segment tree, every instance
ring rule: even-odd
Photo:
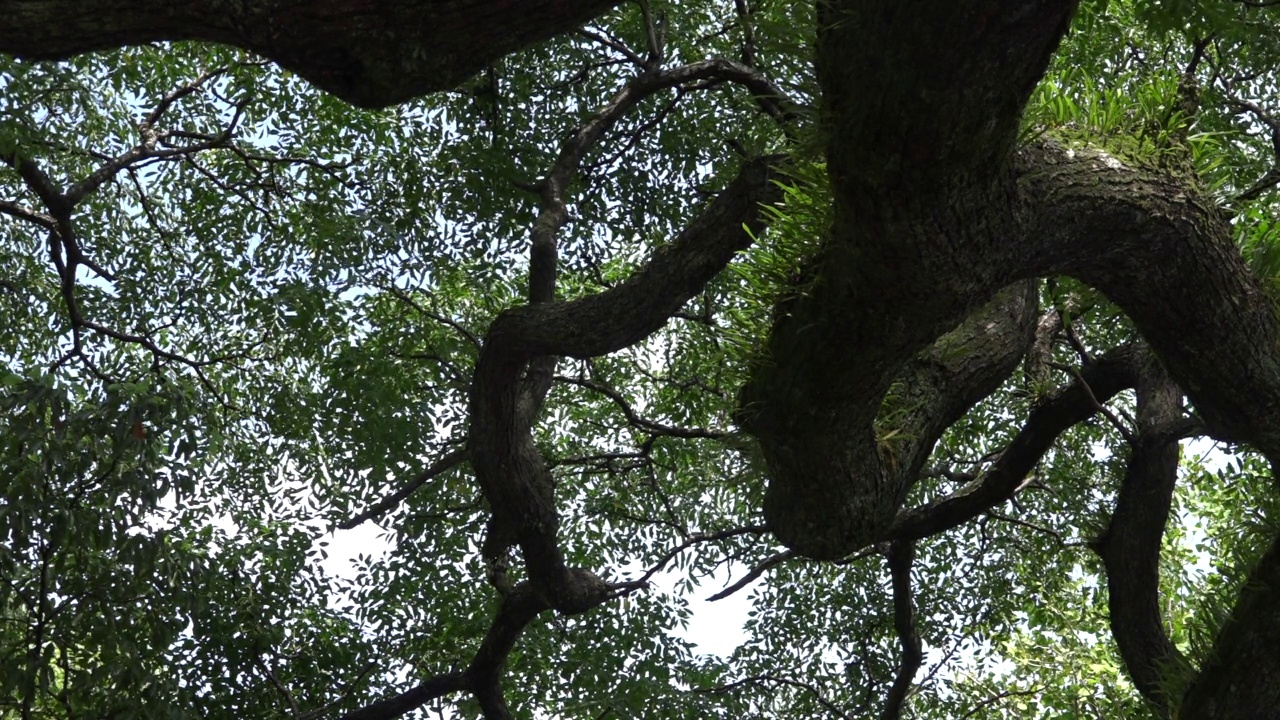
[[[4,315],[0,619],[0,712],[7,717],[396,717],[450,706],[461,717],[1266,717],[1280,704],[1280,551],[1274,482],[1280,437],[1280,326],[1276,318],[1280,115],[1274,106],[1280,39],[1274,3],[966,0],[920,8],[896,1],[543,3],[521,15],[499,2],[143,3],[3,1],[4,121],[0,134],[0,310]],[[729,659],[701,655],[676,636],[694,588],[727,571],[755,603],[745,642]],[[328,531],[378,522],[395,551],[361,559],[351,582],[321,570]],[[1217,457],[1182,457],[1181,443],[1199,437],[1225,444]]]

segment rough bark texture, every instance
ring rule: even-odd
[[[1073,418],[1095,412],[1080,386],[1038,409],[1000,463],[958,493],[922,508],[900,512],[904,489],[911,482],[877,443],[874,424],[895,379],[909,374],[913,358],[1010,282],[1022,278],[1069,274],[1103,291],[1127,313],[1215,437],[1251,443],[1272,458],[1280,455],[1280,328],[1273,303],[1249,273],[1233,244],[1226,219],[1185,175],[1125,161],[1096,149],[1066,147],[1050,140],[1015,150],[1013,134],[1019,109],[1074,9],[1073,3],[980,1],[948,4],[927,15],[887,2],[823,2],[816,56],[829,136],[828,160],[835,197],[835,220],[828,243],[813,267],[813,290],[780,308],[768,352],[742,394],[741,423],[758,438],[772,474],[764,508],[772,530],[791,549],[814,558],[838,558],[886,538],[916,538],[965,521],[1014,491],[1026,467]],[[1178,668],[1176,656],[1159,638],[1151,572],[1164,515],[1160,504],[1133,521],[1134,493],[1167,493],[1170,430],[1135,450],[1133,476],[1106,549],[1118,574],[1116,612],[1138,624],[1123,637],[1124,656],[1144,692],[1163,701],[1160,672]],[[1215,665],[1192,683],[1187,708],[1198,717],[1265,716],[1274,709],[1280,654],[1261,651],[1271,630],[1254,631],[1259,620],[1273,623],[1277,605],[1268,583],[1275,552],[1264,561],[1237,608],[1238,621],[1224,634]],[[1102,373],[1107,395],[1133,383],[1133,366],[1117,374]]]
[[[811,557],[840,557],[882,536],[896,514],[901,488],[876,451],[872,423],[891,382],[912,357],[1014,278],[1070,274],[1101,289],[1130,314],[1218,436],[1252,442],[1271,454],[1280,448],[1280,429],[1267,419],[1280,416],[1280,343],[1274,310],[1241,261],[1223,217],[1183,177],[1122,162],[1100,151],[1074,150],[1047,141],[1013,154],[1012,121],[1074,8],[1071,2],[976,2],[953,5],[933,20],[893,3],[826,4],[830,26],[819,35],[818,60],[831,128],[829,159],[836,196],[836,220],[828,246],[817,263],[814,290],[784,309],[770,339],[770,354],[743,393],[743,423],[758,436],[773,474],[764,509],[780,540]],[[965,42],[927,42],[932,32],[953,33],[971,27]]]
[[[617,4],[614,0],[310,0],[0,0],[0,51],[28,59],[61,59],[80,53],[159,41],[204,40],[240,47],[264,56],[352,104],[369,107],[392,105],[426,93],[452,88],[503,55],[570,30]]]
[[[1230,237],[1230,226],[1223,214],[1186,177],[1125,162],[1100,150],[1073,149],[1048,141],[1025,150],[1019,158],[1023,170],[1020,179],[1027,216],[1023,242],[1034,255],[1024,268],[1030,274],[1068,273],[1103,291],[1131,317],[1175,380],[1189,396],[1215,437],[1254,444],[1270,457],[1280,457],[1280,373],[1280,331],[1275,306],[1248,269]]]
[[[899,504],[917,479],[923,466],[941,435],[975,405],[993,392],[1017,367],[1034,340],[1037,321],[1038,291],[1035,282],[1020,282],[1002,291],[987,304],[908,363],[879,412],[878,433],[897,432],[894,438],[880,441],[880,453],[887,475],[897,477],[892,483],[899,488]]]
[[[828,245],[817,262],[814,289],[783,310],[770,338],[769,355],[743,392],[742,422],[758,439],[773,474],[765,501],[765,515],[783,543],[813,558],[835,558],[857,550],[886,532],[902,499],[901,482],[877,454],[873,424],[881,399],[906,362],[1018,276],[1010,266],[1010,244],[1019,234],[1011,212],[1017,192],[1004,168],[1016,131],[1018,110],[1042,73],[1075,7],[1071,1],[948,3],[923,14],[909,4],[882,2],[822,2],[816,55],[829,135],[828,164],[836,199],[835,221]]]
[[[1078,380],[1057,391],[1033,409],[1023,427],[988,470],[955,492],[921,506],[900,512],[889,533],[895,539],[919,539],[943,532],[976,517],[982,512],[1013,496],[1019,486],[1050,448],[1059,435],[1070,427],[1091,417],[1097,412],[1097,403],[1105,403],[1121,391],[1137,384],[1139,354],[1133,346],[1123,346],[1093,360],[1082,369]]]

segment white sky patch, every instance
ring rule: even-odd
[[[364,555],[376,561],[384,558],[394,551],[394,545],[386,537],[386,531],[373,522],[365,522],[349,530],[336,529],[316,539],[315,544],[328,543],[323,548],[328,555],[319,564],[326,575],[353,581],[357,575],[355,561],[358,556]]]
[[[687,627],[674,635],[695,645],[699,653],[727,658],[747,639],[744,626],[754,605],[751,600],[750,585],[725,598],[712,602],[706,600],[749,571],[749,567],[736,563],[733,568],[723,569],[704,579],[690,600],[689,607],[692,613]],[[679,574],[670,574],[657,580],[665,589],[668,584],[673,586]]]

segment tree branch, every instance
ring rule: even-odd
[[[32,210],[12,201],[0,200],[0,214],[6,214],[21,220],[35,224],[49,231],[55,230],[57,226],[56,220],[52,216]]]
[[[390,698],[376,702],[354,711],[342,715],[338,720],[394,720],[442,696],[466,690],[469,685],[464,673],[453,672],[434,676],[420,683],[412,689]]]
[[[1096,412],[1097,402],[1109,399],[1123,390],[1137,385],[1139,352],[1135,346],[1121,346],[1099,357],[1080,371],[1080,379],[1060,389],[1044,402],[1033,409],[1022,429],[1002,452],[994,464],[976,480],[948,495],[898,514],[889,533],[894,539],[918,539],[939,533],[962,524],[1011,497],[1015,491],[1060,434],[1073,425],[1087,419]],[[1090,391],[1086,390],[1081,380],[1088,384]]]
[[[761,534],[767,532],[767,528],[760,526],[748,526],[709,533],[699,533],[691,535],[678,545],[667,552],[640,577],[635,583],[647,583],[655,574],[659,572],[672,560],[681,553],[697,545],[708,542],[714,542],[748,534]],[[719,598],[712,596],[712,600]]]
[[[1246,720],[1257,717],[1260,710],[1280,707],[1280,657],[1275,650],[1280,644],[1280,538],[1276,538],[1247,578],[1225,625],[1218,634],[1211,654],[1185,696],[1179,711],[1179,718],[1212,718],[1216,720]]]
[[[163,41],[200,40],[235,46],[262,55],[348,102],[365,107],[385,107],[431,92],[452,88],[508,53],[571,30],[616,5],[616,0],[526,0],[517,7],[503,0],[458,0],[446,3],[415,0],[318,0],[302,3],[285,0],[264,0],[246,3],[186,3],[176,8],[170,0],[0,0],[0,51],[29,59],[62,59],[85,52]]]
[[[922,646],[915,620],[911,583],[911,570],[915,555],[913,541],[896,541],[890,544],[887,559],[890,570],[894,609],[894,625],[902,650],[902,659],[884,705],[880,720],[899,720],[913,680],[923,660]]]
[[[996,390],[1013,372],[1034,343],[1037,324],[1037,288],[1035,282],[1027,281],[1008,287],[953,330],[941,337],[909,363],[893,386],[881,409],[878,424],[889,422],[903,440],[888,447],[880,446],[881,455],[891,454],[897,478],[890,482],[899,486],[900,500],[904,499],[919,477],[923,466],[942,434],[976,404]],[[885,418],[886,412],[900,414],[901,419]]]
[[[465,446],[448,453],[427,467],[413,480],[407,483],[399,490],[376,503],[357,515],[338,524],[338,529],[351,529],[366,521],[380,517],[393,509],[424,485],[436,477],[456,467],[468,459],[468,451]]]
[[[1159,573],[1160,550],[1177,476],[1179,450],[1177,442],[1154,443],[1150,434],[1161,425],[1181,418],[1181,391],[1152,359],[1147,362],[1141,373],[1137,389],[1138,433],[1132,444],[1125,475],[1108,528],[1093,546],[1104,564],[1108,586],[1109,621],[1113,635],[1134,684],[1161,717],[1175,716],[1178,695],[1192,673],[1191,667],[1169,639],[1160,610]]]
[[[606,396],[622,411],[629,425],[637,429],[653,435],[691,439],[721,439],[725,433],[701,428],[686,428],[667,425],[640,416],[619,392],[605,384],[584,377],[580,378],[557,375],[554,379],[559,382],[591,390]]]
[[[1222,440],[1253,443],[1270,456],[1280,456],[1280,426],[1269,420],[1280,415],[1280,329],[1275,306],[1245,264],[1230,236],[1230,225],[1209,199],[1199,197],[1179,176],[1124,163],[1103,152],[1089,149],[1072,149],[1047,141],[1026,150],[1019,161],[1023,194],[1031,210],[1026,236],[1033,238],[1028,272],[1067,272],[1102,291],[1126,312],[1167,368],[1174,381],[1187,392],[1211,435]]]
[[[549,470],[520,415],[521,374],[531,360],[545,356],[591,357],[611,352],[641,340],[661,326],[763,228],[760,205],[775,202],[781,193],[772,181],[781,158],[771,157],[749,163],[735,181],[669,245],[627,281],[608,291],[574,301],[537,303],[505,311],[491,324],[475,373],[470,397],[471,457],[476,476],[495,514],[485,554],[496,560],[513,540],[521,546],[532,583],[551,606],[563,612],[579,612],[595,605],[607,588],[597,577],[567,568],[556,538],[558,522]]]
[[[770,556],[756,565],[745,575],[737,581],[709,597],[707,602],[714,602],[731,596],[753,582],[771,569],[783,563],[800,556],[793,551],[787,550]]]

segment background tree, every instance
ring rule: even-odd
[[[1280,454],[1280,334],[1275,311],[1279,32],[1270,2],[954,2],[923,10],[896,2],[548,3],[555,11],[515,14],[498,2],[296,3],[0,2],[4,92],[0,145],[0,312],[4,312],[0,534],[0,697],[4,717],[394,717],[433,710],[464,716],[677,717],[1265,717],[1280,705],[1274,464]],[[698,585],[728,572],[754,605],[743,644],[728,659],[700,654],[676,635]],[[320,566],[331,529],[379,522],[395,550],[358,560],[354,581],[327,576]],[[1192,437],[1220,442],[1212,459],[1179,452]]]

